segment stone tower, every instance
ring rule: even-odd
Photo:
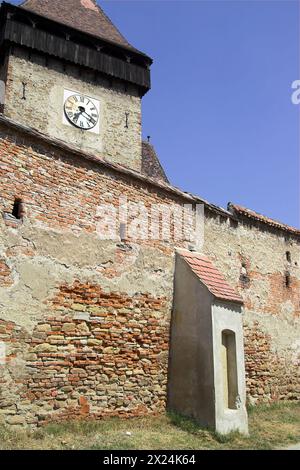
[[[4,116],[27,127],[33,128],[46,135],[73,145],[81,150],[141,172],[142,163],[141,130],[141,98],[150,89],[150,71],[151,59],[130,45],[97,4],[95,0],[27,0],[17,7],[3,2],[1,9],[2,29],[2,58],[0,77],[5,83],[5,98],[1,108]]]

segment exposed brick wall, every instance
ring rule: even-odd
[[[151,184],[144,184],[129,177],[116,177],[106,170],[100,170],[93,164],[78,158],[65,155],[59,152],[54,154],[50,148],[45,150],[45,154],[38,149],[28,149],[29,142],[15,144],[13,136],[11,141],[5,138],[0,139],[0,156],[1,162],[0,171],[1,185],[0,202],[2,211],[11,213],[15,198],[19,198],[25,203],[26,217],[36,225],[46,228],[65,231],[95,233],[102,216],[96,215],[99,205],[110,205],[118,209],[120,198],[126,196],[132,204],[143,203],[150,212],[152,206],[166,203],[181,207],[188,202],[175,196],[171,197],[151,190]],[[156,243],[156,240],[141,240],[144,244],[162,246],[170,245],[165,236],[164,243]],[[172,225],[170,237],[173,246],[174,227]],[[128,224],[132,223],[133,217],[129,218]],[[130,235],[127,240],[130,241]]]
[[[11,286],[13,282],[11,275],[11,271],[5,260],[1,259],[0,260],[0,286],[4,287],[7,286]]]
[[[100,286],[75,282],[74,284],[61,286],[58,293],[52,301],[53,316],[44,319],[43,323],[38,323],[30,337],[13,323],[0,321],[0,340],[13,346],[7,357],[7,362],[12,363],[12,371],[17,374],[19,357],[24,357],[22,380],[19,384],[18,393],[23,403],[22,408],[12,400],[5,400],[6,395],[11,396],[7,388],[11,386],[13,375],[6,377],[3,366],[1,381],[4,396],[0,398],[0,408],[8,423],[15,424],[25,423],[29,424],[44,423],[54,419],[71,418],[83,416],[98,417],[117,415],[124,416],[137,416],[147,414],[157,414],[165,409],[167,378],[169,325],[168,316],[163,317],[162,313],[166,307],[165,299],[155,299],[146,294],[140,294],[132,298],[124,294],[102,292]]]
[[[261,330],[258,321],[253,324],[245,326],[245,351],[246,373],[247,393],[249,401],[253,403],[264,401],[274,401],[290,399],[295,400],[299,399],[300,393],[300,358],[295,355],[288,359],[279,355],[273,347],[272,336]]]
[[[300,398],[300,380],[299,375],[300,353],[300,298],[299,243],[294,239],[267,229],[261,230],[252,226],[240,224],[235,226],[224,218],[214,217],[206,219],[205,230],[205,250],[230,283],[240,294],[244,301],[245,310],[244,314],[247,387],[248,398],[250,402]],[[289,273],[290,285],[286,285],[286,273]],[[286,252],[290,252],[290,262],[286,256]]]
[[[174,246],[187,246],[186,242],[176,243],[172,240],[134,240],[129,237],[123,242],[99,240],[96,234],[98,205],[105,202],[118,207],[120,196],[126,195],[129,201],[142,201],[148,209],[151,204],[167,203],[181,206],[188,201],[181,197],[125,174],[121,174],[14,133],[9,136],[6,128],[0,141],[0,212],[11,213],[15,197],[24,200],[26,212],[23,223],[10,226],[1,218],[0,223],[0,316],[3,336],[0,340],[8,344],[8,363],[0,368],[1,379],[0,412],[10,424],[34,424],[77,416],[101,416],[118,414],[129,416],[160,412],[165,408],[169,333],[173,294]],[[206,210],[204,251],[221,271],[231,285],[239,290],[245,301],[246,361],[249,400],[294,399],[300,397],[296,376],[297,344],[299,337],[299,242],[276,233],[233,223],[229,218],[217,216]],[[244,262],[248,282],[241,282]],[[290,274],[290,287],[284,285],[287,270]],[[291,262],[287,262],[285,255],[287,250],[291,252]]]
[[[243,296],[245,308],[249,310],[253,310],[257,309],[259,300],[259,308],[260,312],[272,315],[280,315],[280,310],[279,305],[289,302],[293,306],[293,317],[300,317],[300,280],[295,274],[299,274],[297,261],[292,265],[284,261],[284,249],[282,249],[282,261],[277,266],[277,271],[273,272],[263,272],[258,270],[252,261],[243,259],[242,264],[246,267],[245,274],[241,273],[240,280],[238,287]],[[253,295],[253,286],[256,291],[258,285],[265,285],[264,296],[259,299]],[[298,256],[293,258],[297,260]]]

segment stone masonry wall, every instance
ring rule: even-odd
[[[0,141],[0,205],[2,214],[11,214],[15,198],[22,199],[25,209],[25,216],[22,223],[0,216],[0,257],[1,261],[0,304],[0,316],[4,333],[0,340],[7,345],[7,364],[0,367],[1,377],[0,412],[9,424],[40,424],[52,419],[61,419],[79,416],[104,416],[117,414],[129,416],[160,412],[165,408],[168,356],[168,342],[172,299],[174,252],[172,245],[168,241],[143,240],[139,241],[101,240],[96,232],[98,222],[97,207],[102,203],[118,205],[120,196],[126,195],[130,201],[144,201],[146,205],[164,202],[166,195],[153,192],[151,195],[147,186],[126,176],[118,178],[99,166],[46,148],[29,147],[30,143],[22,140],[16,145],[14,134],[10,140],[5,139]]]
[[[11,214],[15,199],[21,199],[25,208],[24,221],[17,222],[8,217],[0,217],[0,344],[6,345],[6,364],[0,366],[0,413],[9,424],[41,424],[53,419],[115,415],[132,416],[160,412],[165,408],[166,400],[169,331],[173,296],[174,254],[174,241],[141,239],[101,240],[97,234],[99,203],[107,203],[117,207],[120,196],[126,195],[129,201],[143,201],[146,206],[161,203],[181,205],[188,202],[183,198],[128,175],[122,175],[100,165],[59,150],[15,131],[11,133],[5,127],[0,140],[0,211],[4,214]],[[220,216],[206,210],[204,251],[224,274],[229,282],[238,289],[245,301],[246,367],[249,400],[299,399],[299,241],[267,229],[235,222],[229,216]],[[287,270],[290,274],[289,287],[285,283]],[[290,252],[291,261],[287,260],[286,251]],[[180,245],[187,246],[184,240]]]
[[[6,85],[6,92],[4,112],[6,116],[50,136],[75,145],[83,150],[104,156],[109,161],[120,163],[141,172],[141,101],[133,87],[129,87],[125,90],[124,85],[101,78],[92,73],[81,70],[71,65],[63,66],[61,62],[49,58],[46,66],[46,59],[36,54],[31,54],[29,59],[28,53],[15,47],[14,54],[9,57]],[[99,134],[81,131],[74,127],[63,124],[64,89],[66,89],[89,96],[100,101],[100,130]],[[22,99],[23,95],[23,87],[22,82],[26,83],[26,100]],[[128,113],[128,127],[125,126],[126,122],[125,113]]]
[[[213,217],[205,221],[205,251],[231,284],[241,295],[244,301],[245,311],[244,318],[247,391],[250,402],[300,398],[300,273],[299,242],[287,235],[275,233],[262,227],[241,224],[237,225],[226,218]],[[288,274],[289,286],[285,285]]]
[[[277,348],[274,339],[271,334],[266,333],[261,327],[258,321],[245,328],[245,338],[246,342],[245,346],[247,381],[247,390],[250,403],[254,403],[263,400],[274,401],[290,399],[291,400],[299,400],[299,386],[300,382],[299,361],[299,342],[294,347],[293,341],[284,353]],[[284,330],[281,334],[285,335]]]
[[[11,322],[0,321],[0,341],[5,341],[8,346],[7,359],[7,368],[0,368],[0,414],[4,415],[9,424],[43,424],[53,420],[120,415],[128,417],[161,412],[165,409],[165,401],[167,381],[166,359],[168,354],[169,323],[167,317],[162,318],[165,307],[165,300],[152,298],[148,295],[137,295],[133,297],[114,293],[104,293],[98,285],[83,284],[76,280],[72,285],[62,285],[48,307],[52,314],[36,324],[31,335]]]

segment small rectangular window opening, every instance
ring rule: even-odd
[[[285,276],[285,284],[286,288],[290,288],[291,284],[291,278],[289,273],[286,273]]]
[[[291,255],[290,251],[287,251],[286,254],[286,258],[289,263],[291,262]]]
[[[15,200],[12,212],[13,218],[14,216],[17,220],[21,220],[22,219],[24,214],[23,213],[23,204],[21,200],[19,199],[15,199]]]

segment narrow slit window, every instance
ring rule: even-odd
[[[121,241],[125,241],[126,239],[126,237],[127,227],[125,223],[121,223],[120,226],[120,237]]]
[[[222,331],[222,358],[223,380],[224,408],[227,409],[237,409],[237,402],[239,394],[238,389],[237,361],[236,354],[236,338],[235,333],[229,330]]]
[[[285,276],[285,284],[286,288],[290,288],[291,284],[291,278],[290,273],[286,273]]]
[[[16,199],[14,203],[13,209],[12,212],[13,218],[14,216],[17,220],[21,220],[23,217],[23,205],[21,200],[20,199]]]
[[[286,258],[289,263],[291,262],[291,255],[290,251],[287,251],[286,254]]]

